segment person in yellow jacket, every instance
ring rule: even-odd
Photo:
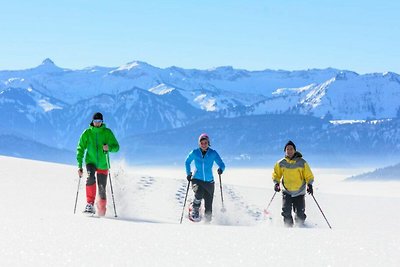
[[[292,215],[292,208],[294,212],[296,224],[302,225],[307,217],[305,213],[305,193],[313,194],[313,186],[314,176],[307,162],[302,158],[302,154],[296,150],[296,146],[292,141],[288,141],[284,146],[285,157],[277,162],[276,163],[272,175],[272,179],[275,184],[274,188],[275,192],[281,191],[280,183],[282,182],[283,188],[282,214],[285,226],[292,227],[294,223]]]

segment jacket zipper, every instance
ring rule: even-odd
[[[205,155],[204,153],[204,157],[202,154],[203,158],[202,163],[203,174],[203,178],[204,182],[206,181],[205,172],[205,165],[204,167],[205,163],[205,158],[208,151],[207,151]],[[200,151],[201,153],[203,152],[201,151]]]

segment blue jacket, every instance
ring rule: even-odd
[[[225,170],[225,165],[218,153],[214,150],[209,147],[203,159],[201,148],[198,148],[191,151],[187,157],[185,163],[186,169],[186,173],[188,176],[191,172],[191,163],[194,159],[195,165],[195,171],[193,175],[193,179],[201,180],[207,182],[213,182],[214,178],[212,172],[213,163],[216,162],[220,169]]]

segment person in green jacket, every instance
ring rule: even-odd
[[[82,177],[83,173],[83,158],[85,158],[86,170],[87,170],[86,193],[87,204],[84,211],[88,213],[96,213],[94,206],[96,195],[96,177],[97,179],[98,189],[100,198],[97,203],[98,213],[99,216],[104,216],[106,212],[106,189],[108,170],[109,169],[108,152],[118,152],[119,148],[119,144],[113,133],[103,122],[103,116],[99,111],[93,115],[92,123],[90,123],[90,127],[85,130],[80,137],[77,149],[78,175]]]

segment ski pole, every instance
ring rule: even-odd
[[[81,176],[79,176],[78,185],[76,195],[74,210],[74,215],[76,212],[76,208],[78,199],[78,195],[80,186]]]
[[[323,212],[320,206],[315,198],[313,194],[310,195],[313,197],[313,198],[318,207],[322,214],[330,229],[332,229],[332,228]]]
[[[222,189],[221,174],[219,174],[219,179],[220,187],[221,197],[222,205],[221,212],[225,212],[226,210],[224,206],[223,193]]]
[[[277,192],[275,191],[266,209],[264,209],[264,213],[267,214],[268,214],[268,210]]]
[[[183,215],[184,215],[184,211],[187,199],[189,189],[190,185],[190,181],[188,181],[188,185],[187,186],[185,198],[184,202],[181,216],[180,220],[180,224],[182,223]]]
[[[112,183],[110,171],[110,165],[108,152],[106,150],[105,155],[106,153],[107,162],[108,172],[109,176],[110,186],[112,198],[114,211],[115,217],[117,217],[116,207],[114,197],[114,195]]]

